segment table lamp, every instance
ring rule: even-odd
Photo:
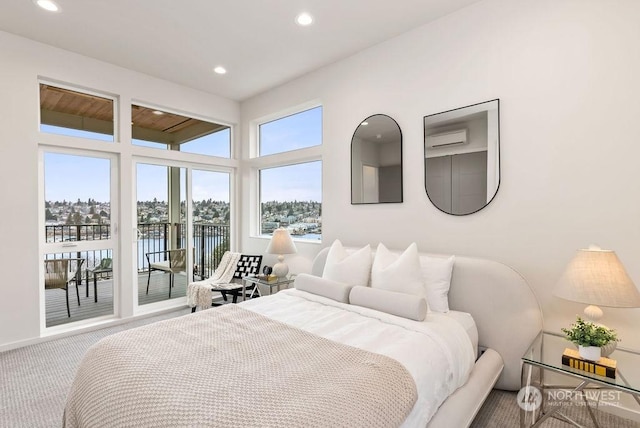
[[[554,295],[564,299],[589,305],[584,310],[585,317],[594,322],[600,319],[604,313],[598,306],[622,308],[629,308],[640,307],[640,293],[629,276],[614,251],[610,250],[604,250],[592,245],[587,249],[579,250],[567,267],[556,287]]]
[[[284,263],[284,254],[292,254],[297,252],[296,247],[287,229],[279,228],[273,231],[272,237],[268,246],[266,252],[270,254],[278,254],[278,262],[273,267],[272,273],[279,278],[284,278],[288,273],[289,269],[286,263]]]

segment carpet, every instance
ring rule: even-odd
[[[158,321],[190,313],[190,309],[185,308],[160,315],[133,321],[119,325],[50,341],[0,353],[0,427],[22,428],[51,427],[60,427],[62,423],[62,415],[67,396],[78,365],[87,349],[99,340],[111,334]]]
[[[490,394],[471,425],[471,428],[512,428],[519,427],[519,409],[516,399],[516,393],[512,392],[493,390]],[[602,411],[597,410],[595,411],[598,422],[602,428],[636,428],[640,427],[640,423],[625,419],[619,417]],[[562,412],[575,421],[586,427],[590,427],[594,426],[585,408],[580,406],[566,406]],[[549,418],[540,425],[541,428],[566,428],[572,426],[567,423],[553,418]]]

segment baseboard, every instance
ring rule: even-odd
[[[74,329],[39,337],[13,342],[6,344],[0,345],[0,352],[4,352],[20,348],[50,341],[79,334],[116,326],[133,321],[147,318],[187,308],[186,304],[185,306],[166,308],[151,312],[144,313],[125,318],[110,319],[93,324],[80,327]]]

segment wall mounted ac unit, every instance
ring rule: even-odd
[[[467,129],[461,129],[428,136],[426,138],[427,147],[432,148],[438,148],[445,147],[467,143]]]

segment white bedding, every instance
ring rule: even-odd
[[[268,297],[251,300],[240,304],[245,308],[334,341],[391,357],[403,364],[415,381],[418,392],[418,398],[410,414],[402,426],[407,427],[425,426],[441,404],[448,396],[465,383],[474,363],[475,355],[470,337],[466,330],[456,319],[455,315],[429,313],[425,321],[419,322],[352,305],[341,303],[319,296],[290,288]]]
[[[464,312],[450,310],[449,312],[445,313],[437,314],[433,314],[434,316],[438,315],[442,316],[446,316],[452,318],[462,325],[462,326],[468,334],[472,344],[474,353],[474,359],[477,359],[478,345],[478,332],[476,323],[471,314]]]

